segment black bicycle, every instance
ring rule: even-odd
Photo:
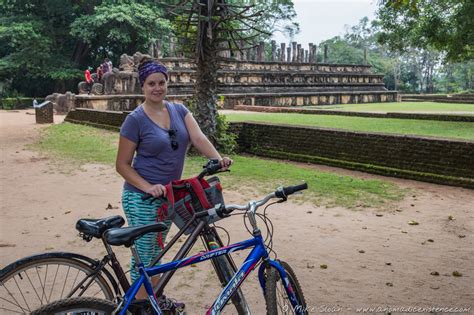
[[[77,222],[76,227],[83,239],[88,242],[94,239],[101,239],[107,252],[102,259],[95,259],[79,254],[67,252],[55,252],[39,254],[23,258],[12,263],[0,270],[0,313],[17,314],[26,314],[54,301],[75,297],[90,297],[104,299],[116,302],[130,287],[130,283],[112,248],[105,240],[104,234],[108,229],[122,227],[126,221],[120,216],[113,216],[108,218],[98,219],[82,219]],[[183,258],[189,253],[196,241],[200,238],[208,251],[224,245],[215,227],[209,224],[195,225],[193,221],[189,221],[169,242],[160,255],[149,266],[154,266],[169,250],[185,232],[192,230],[173,260],[178,260]],[[222,286],[224,288],[236,273],[236,266],[229,254],[211,259],[212,264]],[[238,314],[249,314],[250,310],[243,294],[240,289],[231,297]],[[163,274],[154,290],[157,296],[162,296],[165,287],[173,275],[174,271]],[[209,176],[218,172],[219,168],[215,160],[210,160],[205,166],[199,177]],[[174,309],[174,305],[165,300],[163,301],[172,313],[178,313],[180,309]]]

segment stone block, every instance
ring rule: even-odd
[[[53,123],[54,122],[53,109],[53,103],[50,101],[46,101],[42,103],[35,107],[35,113],[36,123],[39,124]]]

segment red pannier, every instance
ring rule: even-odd
[[[222,187],[218,177],[215,176],[208,179],[198,179],[197,177],[174,181],[165,186],[167,191],[167,201],[162,204],[158,209],[158,216],[160,220],[170,219],[181,229],[193,218],[193,213],[213,208],[217,205],[224,205],[224,200],[222,192]],[[221,219],[218,215],[205,217],[208,223],[212,223]],[[189,234],[198,223],[194,221],[184,233]]]

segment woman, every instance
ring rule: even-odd
[[[186,107],[181,104],[174,104],[164,100],[167,93],[168,72],[165,66],[146,57],[138,66],[139,80],[146,100],[129,114],[121,127],[119,145],[116,162],[117,172],[125,179],[125,183],[122,196],[122,203],[129,226],[153,223],[158,221],[157,210],[161,203],[158,199],[152,204],[148,201],[140,200],[145,192],[155,197],[166,196],[166,190],[164,185],[171,181],[180,179],[182,173],[186,151],[190,142],[200,153],[209,158],[218,158],[223,168],[228,168],[233,161],[226,157],[222,158],[212,144],[201,131],[195,119]],[[140,257],[146,267],[163,249],[157,244],[156,233],[149,233],[135,242]],[[139,276],[134,267],[134,259],[132,256],[131,271],[132,282]],[[141,298],[146,296],[143,287],[139,293]],[[166,236],[167,231],[162,234],[163,242]],[[169,230],[170,220],[165,220]]]

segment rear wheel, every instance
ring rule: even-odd
[[[94,276],[91,276],[94,272],[93,268],[87,263],[75,258],[69,257],[64,257],[65,253],[49,253],[28,257],[20,260],[9,265],[0,271],[0,313],[28,313],[42,306],[57,300],[71,297],[84,296],[112,300],[114,295],[107,281],[100,273]]]
[[[271,315],[282,314],[308,314],[306,304],[301,287],[292,268],[284,261],[279,261],[279,262],[285,271],[288,278],[289,285],[294,293],[295,295],[298,306],[294,308],[287,293],[279,272],[276,268],[271,266],[266,269],[266,276],[265,295],[267,314]]]
[[[71,298],[57,301],[44,306],[38,309],[31,313],[33,315],[102,315],[108,315],[112,313],[116,307],[114,303],[110,301],[87,297],[79,297],[75,298]]]

